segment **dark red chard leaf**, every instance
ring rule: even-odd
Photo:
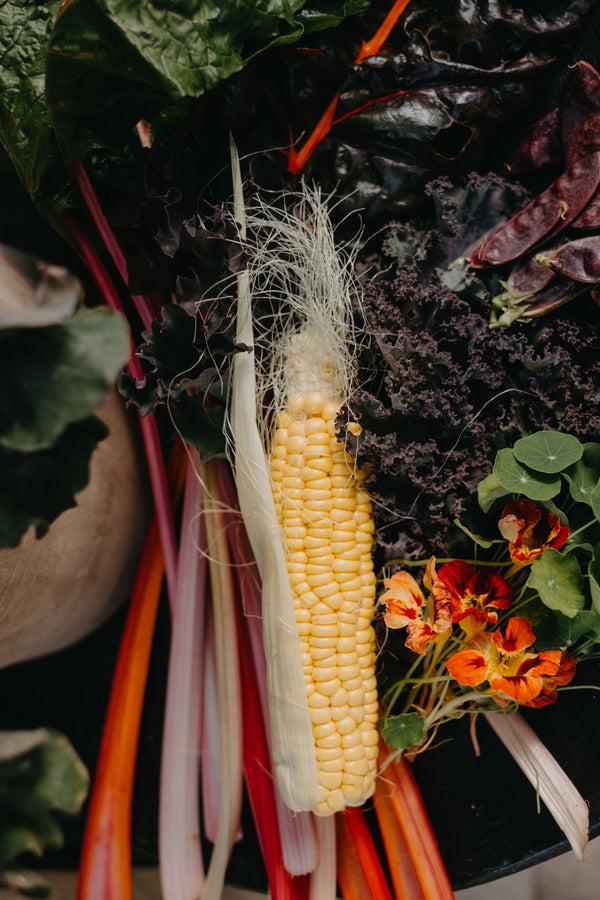
[[[560,107],[560,123],[563,146],[567,164],[571,165],[600,149],[600,75],[591,65],[584,61],[579,61],[567,84]]]
[[[576,281],[591,284],[600,283],[600,235],[592,235],[568,243],[554,251],[547,251],[538,255],[540,261],[555,271]]]
[[[560,108],[556,107],[536,123],[528,133],[518,147],[510,167],[511,172],[516,174],[534,171],[542,167],[561,163],[563,159],[559,113]]]
[[[514,260],[534,247],[544,239],[559,232],[581,212],[600,185],[600,153],[593,153],[573,165],[521,211],[500,226],[475,249],[470,258],[473,266],[498,265]]]

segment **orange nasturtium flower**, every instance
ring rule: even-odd
[[[512,559],[516,562],[529,563],[549,547],[559,550],[568,539],[569,528],[560,524],[559,517],[540,504],[526,498],[510,502],[504,509],[498,524],[502,536],[509,541],[509,551]]]
[[[407,627],[406,647],[421,655],[424,654],[428,645],[444,632],[449,631],[453,625],[449,597],[432,598],[432,602],[427,605],[422,591],[415,579],[407,571],[399,571],[390,578],[383,581],[387,590],[379,600],[387,607],[383,618],[387,626],[394,629]],[[423,582],[426,588],[430,589],[435,580],[435,557],[429,560]]]
[[[498,620],[498,610],[506,610],[510,605],[513,595],[512,587],[501,575],[482,568],[476,568],[460,560],[456,560],[441,566],[433,583],[432,590],[435,599],[449,598],[453,622],[459,622],[464,631],[470,635],[485,627],[487,623],[496,624]]]
[[[487,681],[499,705],[504,706],[511,698],[521,704],[529,705],[542,694],[545,688],[556,686],[556,679],[560,672],[563,654],[560,650],[537,653],[529,650],[536,639],[528,619],[512,617],[507,624],[505,635],[499,630],[492,632],[479,632],[467,648],[452,655],[446,663],[451,676],[462,685],[477,686]],[[555,680],[554,685],[547,682],[550,677]]]

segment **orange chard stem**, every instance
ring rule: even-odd
[[[387,788],[396,819],[411,857],[418,879],[424,900],[453,900],[454,895],[427,812],[410,766],[405,759],[388,763],[379,777],[387,783]],[[383,767],[387,748],[384,747],[380,756],[380,767]]]
[[[339,98],[339,92],[337,92],[313,130],[298,152],[292,144],[288,154],[288,170],[295,175],[303,168],[317,145],[326,137],[335,121],[335,113]],[[366,58],[377,52],[385,42],[397,21],[407,7],[410,0],[396,0],[392,8],[375,34],[369,41],[363,42],[354,63],[358,65]]]
[[[149,529],[135,585],[118,656],[86,824],[79,874],[77,900],[129,900],[132,896],[131,871],[131,811],[139,730],[156,616],[164,575],[164,562],[157,522],[155,516]],[[169,482],[174,498],[181,494],[185,475],[185,453],[179,441],[174,448],[169,465]]]
[[[374,805],[389,867],[396,900],[423,900],[423,894],[415,868],[403,833],[398,824],[391,800],[390,793],[391,787],[379,777],[376,782],[374,797]]]
[[[360,899],[372,897],[376,900],[392,900],[392,895],[368,826],[361,807],[347,807],[339,817],[343,822],[341,828],[345,844],[349,841],[354,852],[348,853],[347,847],[344,851],[348,856],[348,862],[352,869],[352,888],[356,888],[356,862],[360,868],[365,883],[359,894]],[[348,900],[343,884],[349,874],[345,870],[345,862],[340,859],[338,867],[338,877],[344,900]],[[366,884],[366,893],[363,892]]]
[[[399,18],[405,10],[411,0],[396,0],[392,8],[375,34],[369,41],[362,43],[360,50],[354,63],[359,64],[367,57],[372,55],[377,52],[385,42],[396,23]]]
[[[336,94],[312,132],[298,153],[292,145],[289,153],[288,170],[296,175],[303,167],[309,158],[315,148],[328,133],[333,123],[335,113],[339,97],[339,93]]]

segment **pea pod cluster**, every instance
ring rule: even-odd
[[[493,299],[492,325],[507,325],[517,319],[528,320],[547,313],[586,291],[599,301],[600,271],[600,74],[589,64],[581,60],[574,69],[567,85],[560,105],[537,123],[519,149],[513,170],[535,170],[547,165],[564,165],[564,171],[547,187],[520,211],[485,235],[469,252],[469,259],[474,268],[509,266],[507,277],[503,281],[504,290]]]

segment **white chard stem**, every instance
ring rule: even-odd
[[[519,713],[504,714],[500,713],[486,713],[485,717],[491,727],[535,789],[568,840],[578,860],[583,861],[585,847],[588,842],[589,820],[589,812],[587,804],[567,775],[543,743]]]

